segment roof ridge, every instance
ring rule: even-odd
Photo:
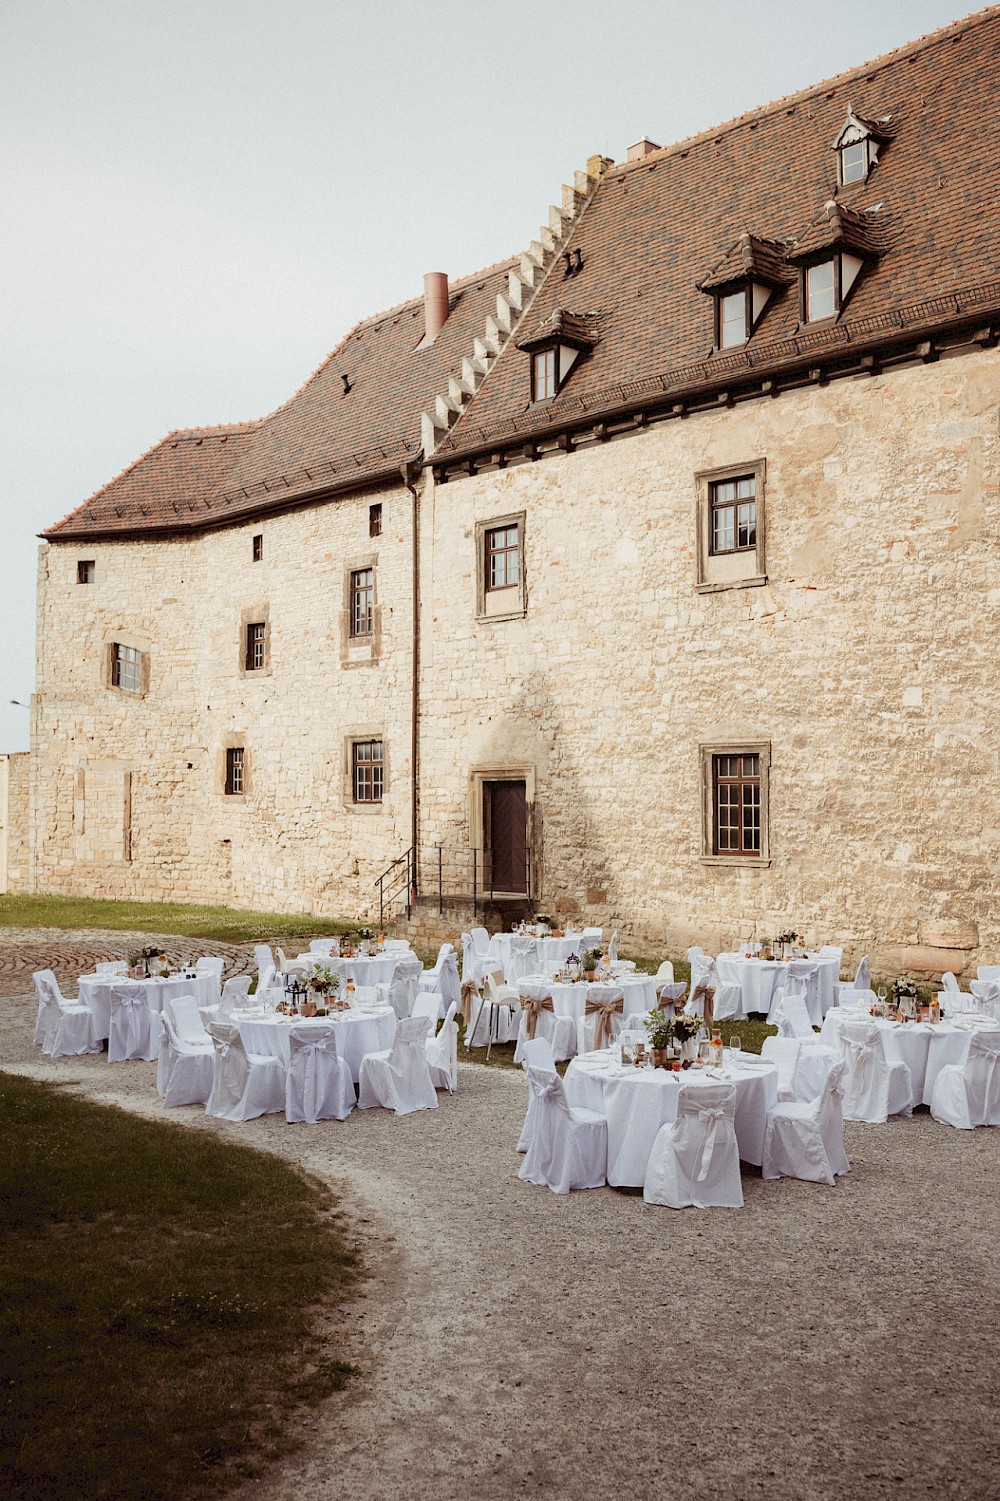
[[[635,160],[618,163],[607,172],[608,178],[643,168],[678,153],[733,132],[751,122],[756,122],[792,105],[802,103],[864,74],[941,43],[1000,14],[1000,4],[995,3],[880,55],[797,91],[781,96],[765,105],[759,105],[715,125],[689,135]]]

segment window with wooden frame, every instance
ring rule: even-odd
[[[383,742],[375,740],[353,742],[351,751],[353,799],[355,803],[364,804],[380,803],[383,799],[384,785],[384,771]]]
[[[225,785],[224,791],[228,795],[243,795],[245,788],[244,774],[245,762],[245,751],[243,747],[231,747],[226,750]]]
[[[759,866],[769,864],[768,831],[768,789],[770,746],[766,741],[700,746],[703,792],[702,861],[722,865],[734,860]]]
[[[487,592],[519,587],[521,577],[521,551],[520,526],[517,522],[487,529],[485,533],[485,587]]]
[[[371,637],[373,632],[374,620],[374,569],[370,567],[351,571],[350,579],[350,594],[349,605],[350,635],[352,639]]]
[[[838,172],[840,184],[844,186],[863,180],[867,177],[872,164],[871,141],[869,137],[842,145],[838,150]]]
[[[382,506],[380,502],[369,506],[369,536],[373,538],[381,535],[382,529]]]
[[[728,589],[766,585],[764,508],[766,464],[762,457],[695,475],[697,491],[697,586],[700,593],[707,593]]]
[[[263,534],[254,534],[252,538],[252,562],[258,562],[263,560]]]
[[[245,660],[245,668],[247,672],[263,670],[266,664],[266,622],[249,622],[246,627]]]
[[[539,402],[554,397],[558,390],[558,351],[555,346],[534,352],[532,359],[532,401]]]
[[[115,642],[112,646],[112,670],[111,677],[112,685],[128,693],[138,694],[142,693],[142,653],[137,649]]]
[[[733,478],[710,482],[711,530],[710,552],[713,557],[756,548],[756,475],[749,474]]]
[[[746,343],[752,323],[752,314],[750,305],[751,289],[748,285],[739,289],[716,298],[716,316],[717,320],[716,341],[718,349],[726,349],[740,346]]]
[[[815,322],[834,317],[840,305],[840,296],[838,267],[839,257],[833,257],[805,268],[804,275],[804,321]]]
[[[94,560],[79,560],[77,563],[77,584],[89,585],[94,582],[96,571],[96,564]]]

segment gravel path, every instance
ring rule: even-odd
[[[1000,1131],[958,1132],[934,1123],[926,1112],[883,1127],[848,1125],[845,1139],[854,1170],[837,1189],[744,1175],[745,1210],[675,1213],[609,1189],[558,1197],[517,1180],[514,1147],[526,1099],[523,1080],[510,1071],[465,1065],[457,1096],[433,1111],[398,1121],[381,1111],[357,1112],[346,1122],[290,1127],[275,1116],[238,1126],[208,1121],[197,1108],[170,1111],[171,1118],[273,1151],[347,1191],[374,1276],[348,1314],[347,1353],[365,1372],[353,1389],[323,1405],[298,1457],[238,1494],[238,1501],[409,1501],[426,1496],[482,1501],[544,1493],[555,1501],[598,1501],[620,1490],[642,1498],[663,1492],[672,1501],[869,1501],[954,1496],[979,1501],[998,1496],[997,1371],[993,1331],[1000,1258]],[[161,1114],[151,1064],[108,1065],[103,1057],[51,1062],[29,1046],[35,1000],[21,996],[0,1005],[0,1064],[145,1113]]]

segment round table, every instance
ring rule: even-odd
[[[110,1029],[110,994],[113,986],[142,986],[147,1006],[157,1014],[161,1012],[165,1001],[188,995],[193,996],[200,1007],[217,1004],[219,999],[219,987],[212,972],[197,972],[192,979],[182,974],[163,978],[132,980],[122,976],[117,977],[82,975],[78,983],[80,1000],[89,1007],[94,1019],[95,1034],[98,1039],[108,1038]]]
[[[887,1062],[904,1062],[911,1073],[911,1105],[929,1104],[937,1075],[944,1066],[964,1063],[972,1033],[978,1028],[996,1030],[997,1024],[986,1019],[961,1023],[943,1020],[939,1023],[909,1022],[903,1023],[872,1016],[865,1008],[846,1007],[833,1009],[824,1019],[820,1037],[839,1049],[841,1024],[846,1020],[872,1022],[881,1034]]]
[[[680,1088],[695,1090],[723,1082],[737,1089],[735,1128],[741,1159],[760,1166],[768,1112],[778,1103],[778,1067],[767,1061],[742,1059],[739,1066],[731,1066],[727,1051],[723,1080],[706,1068],[693,1068],[679,1073],[646,1067],[617,1069],[610,1053],[583,1055],[571,1061],[563,1082],[568,1103],[603,1114],[608,1122],[608,1184],[621,1187],[639,1187],[644,1184],[647,1163],[659,1128],[675,1121]]]
[[[520,983],[545,986],[553,998],[553,1008],[556,1015],[572,1017],[576,1022],[584,1018],[590,983],[585,981],[549,981],[545,975],[525,975]],[[642,974],[625,974],[604,980],[599,983],[622,988],[624,994],[623,1009],[623,1025],[628,1018],[643,1014],[657,1005],[653,976]]]
[[[727,983],[740,984],[744,1015],[754,1012],[769,1015],[775,990],[782,982],[781,977],[787,974],[788,960],[765,960],[736,953],[721,953],[716,962],[719,979]],[[806,961],[817,966],[817,995],[821,1017],[826,1015],[835,1002],[835,986],[839,978],[839,960],[834,956],[806,956]]]
[[[362,1060],[367,1054],[391,1048],[396,1032],[396,1016],[389,1006],[332,1013],[322,1018],[289,1017],[281,1013],[258,1015],[233,1011],[231,1021],[238,1029],[245,1048],[248,1052],[278,1057],[287,1068],[290,1058],[289,1033],[292,1025],[323,1027],[332,1022],[335,1026],[338,1054],[347,1061],[354,1083],[358,1083]]]
[[[581,959],[584,947],[582,933],[568,933],[562,938],[539,938],[529,934],[497,933],[491,937],[487,955],[498,962],[508,983],[516,983],[519,979],[534,975],[536,971],[550,972],[564,963],[573,954]]]
[[[309,961],[313,966],[327,964],[346,979],[351,978],[357,986],[369,987],[391,981],[397,965],[401,962],[409,962],[415,969],[422,968],[416,954],[409,952],[391,954],[359,955],[349,958],[326,957],[312,952],[298,956],[301,961]]]

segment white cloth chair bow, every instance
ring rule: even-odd
[[[336,1023],[323,1026],[311,1024],[293,1024],[289,1032],[290,1057],[285,1083],[285,1118],[290,1123],[313,1123],[328,1119],[345,1120],[355,1107],[355,1093],[349,1066],[338,1052]]]
[[[556,1073],[555,1060],[551,1042],[549,1038],[543,1036],[534,1038],[525,1044],[522,1061],[526,1079],[528,1066],[544,1072]],[[533,1136],[536,1112],[535,1093],[529,1088],[527,1110],[516,1149],[518,1153],[526,1152]]]
[[[768,1180],[784,1176],[835,1185],[836,1177],[849,1172],[850,1166],[843,1145],[843,1106],[845,1065],[841,1060],[830,1069],[823,1091],[814,1101],[779,1103],[769,1114],[763,1147],[762,1176]]]
[[[902,1114],[909,1115],[912,1110],[910,1070],[905,1063],[887,1061],[882,1035],[873,1021],[842,1021],[839,1036],[840,1054],[846,1065],[843,1111],[845,1119],[884,1124],[890,1116]]]
[[[418,985],[418,994],[425,991],[438,993],[442,998],[442,1016],[445,1008],[453,999],[458,1004],[460,1000],[460,983],[458,969],[457,956],[451,943],[442,943],[434,967],[429,971],[421,973]]]
[[[645,1202],[674,1208],[743,1207],[738,1143],[735,1132],[736,1091],[731,1085],[680,1088],[676,1121],[661,1127],[656,1136],[646,1169],[643,1193]]]
[[[227,979],[223,986],[219,1006],[220,1017],[229,1016],[234,1009],[238,1009],[246,1004],[252,977],[248,976],[240,976]]]
[[[220,1022],[211,1022],[206,1026],[214,1047],[212,1087],[205,1114],[234,1121],[246,1121],[266,1114],[283,1112],[285,1107],[285,1068],[280,1059],[270,1055],[256,1055],[246,1051],[237,1026]]]
[[[157,1089],[166,1108],[197,1104],[205,1105],[210,1097],[212,1085],[214,1050],[211,1040],[206,1034],[203,1041],[191,1041],[181,1035],[169,1010],[165,1008],[161,1016],[161,1033],[157,1073]]]
[[[557,1073],[527,1063],[526,1072],[534,1106],[526,1115],[521,1139],[528,1135],[526,1151],[517,1175],[524,1181],[547,1187],[556,1194],[565,1194],[573,1190],[600,1187],[605,1184],[607,1172],[607,1120],[593,1111],[571,1108],[566,1099],[562,1082]]]
[[[108,1063],[139,1060],[150,1061],[158,1057],[161,1023],[159,1015],[149,1006],[146,988],[140,984],[123,984],[110,986],[110,1019],[108,1049]]]
[[[451,1002],[446,1013],[445,1019],[436,1035],[428,1035],[424,1049],[435,1090],[444,1090],[452,1094],[456,1093],[458,1078],[458,1025],[455,1019],[457,1010],[456,1002]]]
[[[414,1016],[398,1021],[392,1049],[366,1055],[361,1064],[358,1103],[361,1109],[380,1107],[391,1109],[399,1116],[425,1109],[437,1108],[438,1102],[426,1055],[425,1045],[433,1024],[427,1016]]]
[[[940,1070],[934,1083],[930,1108],[933,1119],[960,1129],[971,1129],[977,1126],[1000,1126],[1000,1031],[983,1030],[971,1033],[965,1060],[960,1064],[948,1065]]]
[[[44,970],[33,973],[33,980],[39,1004],[33,1040],[43,1051],[54,1059],[69,1056],[77,1056],[101,1051],[101,1044],[96,1035],[93,1015],[87,1005],[63,996],[53,971]]]

